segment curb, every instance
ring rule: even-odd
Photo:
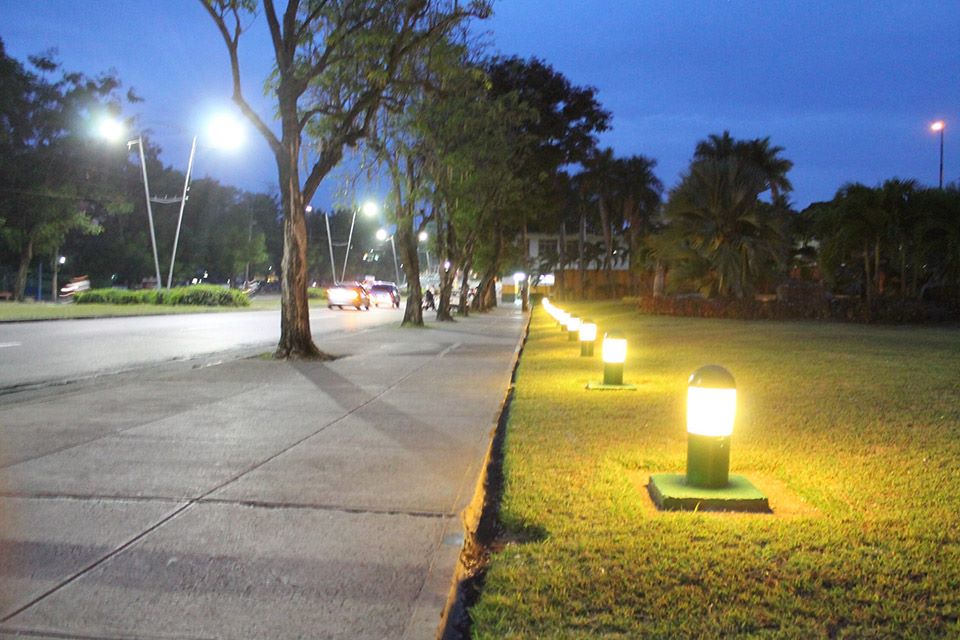
[[[482,558],[484,545],[478,536],[483,517],[489,514],[488,491],[496,455],[501,452],[514,391],[514,383],[521,356],[529,334],[533,310],[527,312],[526,321],[515,351],[511,372],[510,383],[504,395],[497,418],[471,501],[461,514],[463,542],[451,581],[447,598],[435,636],[436,640],[458,640],[464,637],[461,626],[467,618],[464,588],[468,580],[474,577],[483,566]]]

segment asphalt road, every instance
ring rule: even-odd
[[[279,310],[229,313],[217,313],[12,323],[0,323],[0,390],[45,383],[64,381],[137,368],[167,361],[188,359],[217,353],[262,348],[267,351],[277,344],[280,332],[280,314]],[[403,310],[375,309],[367,311],[315,309],[311,313],[311,327],[318,345],[322,347],[323,336],[331,333],[354,332],[385,323],[400,323]]]

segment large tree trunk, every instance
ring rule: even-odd
[[[599,201],[599,205],[604,245],[604,255],[603,268],[605,272],[607,283],[607,297],[612,297],[613,293],[612,254],[613,250],[612,246],[613,242],[612,237],[612,232],[609,220],[609,214],[607,209],[605,200],[601,197]]]
[[[565,283],[566,249],[566,238],[565,223],[562,222],[560,228],[558,254],[558,271],[555,275],[555,283],[558,300],[563,300],[565,295]]]
[[[463,266],[459,299],[458,304],[458,315],[465,317],[469,315],[470,302],[469,297],[469,276],[472,265],[472,259],[468,258]],[[479,287],[477,294],[479,297]]]
[[[30,262],[33,256],[33,244],[34,240],[32,234],[21,248],[19,266],[14,286],[14,291],[15,299],[20,302],[24,301],[27,280]]]
[[[313,342],[311,333],[307,292],[308,282],[307,237],[304,204],[299,182],[298,160],[299,150],[299,137],[285,129],[296,126],[296,113],[294,105],[292,119],[289,114],[283,114],[285,133],[283,143],[284,153],[277,156],[280,183],[282,187],[281,197],[284,214],[284,241],[281,268],[281,337],[273,357],[280,359],[284,358],[299,359],[332,359],[329,355],[320,351]]]
[[[395,235],[396,244],[402,264],[403,271],[407,278],[408,288],[407,302],[401,326],[423,326],[422,291],[421,289],[417,238],[413,231],[413,212],[409,212],[406,216],[398,217],[397,233]]]
[[[452,310],[452,295],[457,265],[459,261],[453,254],[453,248],[455,244],[455,234],[452,223],[447,222],[444,231],[438,234],[438,244],[446,249],[438,254],[438,273],[440,281],[440,289],[436,316],[438,321],[453,321]],[[443,266],[446,262],[450,262],[450,268],[446,270]]]
[[[579,300],[585,300],[586,284],[585,244],[586,226],[586,221],[585,216],[581,211],[580,228],[578,235],[579,271]]]

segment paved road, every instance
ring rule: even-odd
[[[100,373],[121,371],[161,362],[241,349],[272,348],[279,339],[280,314],[278,310],[229,313],[217,313],[15,323],[0,323],[0,389],[84,377]],[[311,328],[319,344],[325,335],[359,331],[378,325],[401,322],[402,310],[377,309],[366,312],[318,309],[311,312]]]

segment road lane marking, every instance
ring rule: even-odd
[[[6,348],[17,347],[22,346],[21,343],[17,342],[11,342],[7,343],[0,343],[0,348]]]

